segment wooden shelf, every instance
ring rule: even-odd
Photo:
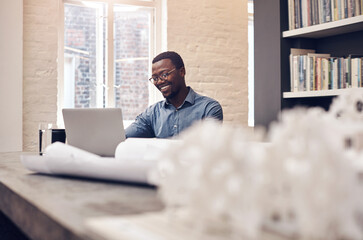
[[[286,31],[283,32],[283,38],[320,38],[343,34],[363,30],[363,15],[359,15],[361,16],[357,16],[345,19],[335,21],[307,27]]]
[[[352,88],[347,88],[349,89],[342,89],[328,90],[310,91],[292,92],[285,92],[283,93],[283,97],[284,99],[289,98],[296,98],[315,97],[333,96],[337,96],[342,94],[350,90]]]

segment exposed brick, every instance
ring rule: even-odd
[[[36,151],[38,142],[38,124],[41,122],[47,122],[56,123],[57,100],[57,64],[58,18],[58,0],[24,0],[23,3],[23,50],[23,138],[23,151]]]
[[[176,0],[168,0],[168,26],[167,33],[168,49],[179,52],[184,59],[186,64],[186,78],[187,84],[193,87],[196,91],[214,98],[220,102],[223,108],[225,121],[226,122],[247,126],[248,118],[248,29],[247,0],[232,0],[228,1],[216,0],[201,1],[187,0],[182,1]]]

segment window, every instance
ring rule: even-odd
[[[133,119],[148,106],[149,93],[148,92],[148,81],[146,81],[151,75],[148,69],[151,60],[149,56],[150,37],[150,32],[152,20],[152,11],[148,8],[124,6],[114,6],[114,62],[115,70],[114,74],[115,78],[115,106],[123,108],[123,114],[128,121]]]
[[[151,74],[151,60],[156,53],[161,51],[160,21],[161,9],[159,1],[124,0],[78,1],[64,0],[62,7],[64,32],[60,55],[65,57],[60,61],[59,74],[59,105],[58,113],[60,113],[62,108],[87,108],[118,107],[122,108],[124,120],[132,120],[149,105],[162,98],[155,88],[149,83],[148,79]],[[62,124],[61,114],[58,115],[58,123]]]
[[[64,5],[64,102],[63,106],[67,108],[72,108],[105,107],[105,89],[107,89],[106,69],[105,52],[106,43],[106,19],[103,17],[106,13],[106,4],[102,3],[84,3],[79,5],[66,3]]]

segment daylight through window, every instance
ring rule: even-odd
[[[64,1],[64,64],[63,89],[63,108],[121,107],[124,115],[124,120],[132,120],[149,105],[149,86],[148,77],[150,73],[151,58],[155,54],[154,23],[156,9],[153,1],[135,1],[135,5],[123,5],[121,1],[94,2],[80,1]]]

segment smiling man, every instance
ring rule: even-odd
[[[199,95],[191,87],[187,87],[185,81],[185,76],[186,72],[182,58],[175,52],[168,51],[160,54],[153,59],[152,64],[152,76],[149,80],[159,89],[165,99],[147,108],[144,112],[137,116],[135,122],[126,129],[126,137],[161,138],[169,138],[177,135],[182,131],[189,127],[196,121],[208,118],[212,118],[223,121],[223,113],[221,105],[216,101],[208,97]]]

